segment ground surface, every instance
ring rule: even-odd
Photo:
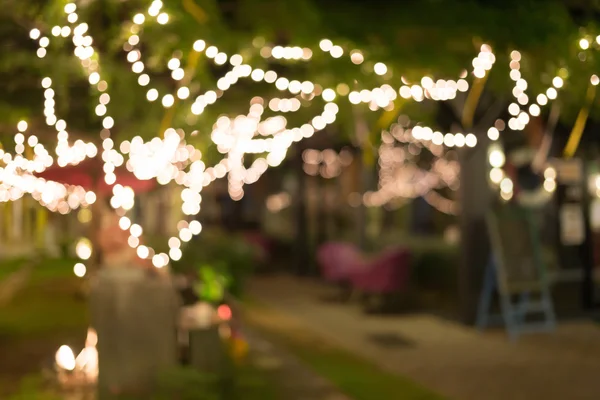
[[[534,399],[559,400],[567,399],[580,400],[600,398],[600,328],[588,320],[561,325],[555,334],[523,337],[518,343],[509,343],[501,332],[481,334],[469,328],[431,316],[422,314],[380,317],[364,315],[356,306],[324,303],[320,299],[329,289],[312,281],[280,276],[276,277],[257,278],[250,283],[250,295],[277,312],[268,317],[271,326],[294,324],[300,330],[315,334],[377,365],[390,373],[409,378],[450,398],[458,400]]]

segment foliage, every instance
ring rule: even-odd
[[[253,66],[274,70],[293,79],[309,79],[326,87],[333,87],[343,81],[360,89],[388,83],[399,87],[401,76],[413,82],[425,74],[448,78],[455,77],[463,68],[468,68],[480,42],[489,42],[497,52],[499,68],[506,69],[507,51],[515,46],[525,54],[522,71],[536,89],[546,86],[559,66],[572,65],[573,94],[565,96],[565,101],[577,105],[582,103],[581,89],[589,75],[580,72],[597,70],[597,59],[590,52],[585,63],[579,62],[576,46],[579,24],[583,24],[591,35],[597,33],[585,18],[574,21],[565,2],[541,0],[482,1],[432,0],[393,2],[378,0],[371,4],[364,1],[268,0],[242,0],[231,2],[212,0],[195,0],[206,17],[200,21],[186,7],[187,0],[166,2],[164,8],[171,16],[168,24],[147,23],[142,34],[144,60],[153,83],[163,92],[176,89],[166,67],[166,61],[177,51],[181,51],[182,64],[186,64],[193,42],[200,37],[230,54],[239,53]],[[6,133],[11,132],[14,121],[27,116],[33,121],[30,125],[42,128],[42,92],[36,83],[42,76],[51,75],[57,84],[57,112],[79,135],[96,134],[99,128],[90,91],[69,43],[62,45],[60,40],[52,42],[48,56],[40,61],[35,55],[35,45],[28,37],[29,30],[35,26],[47,32],[52,25],[63,24],[62,9],[67,0],[9,0],[3,6],[0,54],[0,93],[0,115],[11,124]],[[150,104],[145,101],[145,89],[138,86],[126,60],[123,44],[125,35],[132,28],[128,22],[135,13],[145,10],[150,1],[91,0],[78,5],[80,20],[88,22],[112,96],[111,111],[116,121],[116,134],[123,139],[133,135],[156,136],[164,111],[158,102]],[[188,103],[176,108],[175,125],[207,132],[218,114],[245,112],[252,95],[276,96],[278,92],[268,85],[249,81],[240,83],[226,93],[226,106],[218,102],[199,118],[191,119]],[[367,59],[385,61],[395,72],[394,76],[382,78],[370,73],[374,60],[357,67],[344,58],[334,59],[315,47],[324,36],[349,48],[363,48]],[[309,46],[315,50],[311,62],[268,61],[260,57],[258,49],[264,43]],[[195,72],[191,98],[214,86],[216,80],[228,67],[216,67],[203,57]],[[490,88],[508,96],[507,73],[492,73]],[[343,101],[338,122],[351,126],[353,108]],[[304,122],[315,111],[306,107],[296,115],[287,115],[291,123]],[[201,148],[208,135],[198,135],[188,139]],[[368,118],[378,118],[378,113],[368,113]]]
[[[199,274],[198,272],[199,281],[194,285],[194,290],[199,299],[204,301],[215,302],[221,301],[224,297],[226,289],[231,283],[231,280],[227,269],[223,267],[223,263],[219,263],[215,266],[204,265],[199,268]]]
[[[418,289],[426,289],[447,292],[455,290],[458,274],[458,268],[460,261],[460,254],[457,248],[449,249],[451,248],[444,249],[438,248],[429,250],[419,249],[414,249],[411,268],[412,277],[412,281]]]
[[[241,296],[245,279],[254,267],[257,257],[255,248],[250,245],[240,236],[233,234],[227,234],[223,232],[205,232],[202,236],[198,237],[184,247],[182,259],[171,264],[174,271],[184,273],[194,273],[199,272],[201,278],[206,279],[204,288],[200,291],[211,298],[220,291],[219,286],[224,285],[223,289],[235,296]]]
[[[176,398],[182,400],[257,400],[261,399],[270,400],[275,398],[275,390],[262,372],[248,365],[234,369],[233,379],[224,379],[218,376],[202,373],[188,367],[181,367],[164,373],[160,378],[156,395],[150,398],[157,400],[168,400]]]

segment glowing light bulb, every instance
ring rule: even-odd
[[[166,13],[160,13],[157,17],[157,21],[159,24],[164,25],[168,23],[169,19],[169,15]]]
[[[374,72],[378,75],[384,75],[387,73],[387,69],[388,70],[386,65],[380,62],[379,62],[374,65]]]

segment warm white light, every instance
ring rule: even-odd
[[[150,89],[147,93],[147,100],[152,102],[158,99],[159,95],[158,91],[157,90],[153,88],[154,89]]]
[[[85,276],[87,270],[85,265],[82,263],[76,263],[74,266],[74,273],[76,276],[81,278]]]
[[[137,249],[137,255],[142,259],[146,259],[149,255],[149,248],[143,245],[140,245]]]
[[[130,228],[130,232],[133,237],[139,237],[142,235],[143,231],[143,230],[141,226],[137,224],[133,224]]]
[[[80,239],[76,246],[76,253],[79,258],[83,260],[86,260],[90,258],[92,254],[92,251],[91,244],[88,239],[82,238],[84,239]]]
[[[541,111],[540,107],[536,104],[531,104],[529,108],[529,113],[533,116],[539,116],[541,112]]]
[[[500,183],[500,188],[503,193],[512,193],[513,189],[513,181],[508,178],[504,178]]]
[[[177,92],[177,96],[178,98],[183,100],[188,98],[190,94],[189,88],[185,87],[180,87]]]
[[[150,80],[149,76],[147,74],[143,74],[139,76],[138,80],[138,84],[141,86],[146,86],[149,84]]]
[[[202,226],[200,222],[196,220],[194,220],[189,223],[189,228],[193,235],[199,235],[202,229]]]
[[[374,65],[374,72],[378,75],[385,75],[387,72],[387,66],[383,63],[379,62]]]
[[[330,53],[333,58],[340,58],[343,54],[343,50],[341,46],[336,45],[331,48]]]
[[[180,239],[184,242],[186,242],[190,241],[192,237],[192,233],[190,229],[189,228],[185,228],[180,230],[179,235]]]
[[[334,100],[336,96],[336,94],[334,90],[329,88],[327,89],[325,89],[322,93],[323,100],[330,102]]]
[[[501,182],[504,177],[504,173],[502,169],[498,168],[492,168],[489,175],[490,179],[493,183],[498,184]]]
[[[489,157],[489,162],[491,166],[496,168],[500,168],[504,165],[505,161],[505,157],[504,152],[498,149],[495,149],[490,152]]]
[[[169,256],[172,260],[177,261],[181,259],[182,255],[182,251],[178,248],[171,248],[169,251]]]
[[[588,49],[590,46],[590,44],[588,40],[584,38],[580,40],[579,43],[580,48],[584,50]]]
[[[563,79],[558,76],[552,79],[554,80],[552,81],[553,85],[557,88],[561,88],[563,85]]]
[[[122,217],[121,217],[119,221],[119,225],[120,229],[124,230],[128,230],[131,226],[131,221],[128,217],[124,216]]]
[[[144,65],[142,61],[136,61],[132,66],[132,71],[135,73],[141,73],[144,69]]]
[[[499,139],[499,132],[497,128],[493,127],[492,127],[490,128],[489,128],[487,133],[490,140],[495,141]]]
[[[357,50],[353,50],[350,55],[350,56],[352,63],[357,64],[357,65],[362,63],[364,61],[364,57],[361,52]]]
[[[547,104],[548,102],[548,98],[543,94],[539,94],[536,99],[538,103],[538,104],[542,106]]]
[[[35,28],[30,31],[30,38],[34,40],[36,40],[40,37],[41,33],[39,29],[35,29]]]
[[[114,125],[114,121],[112,117],[105,117],[103,120],[102,124],[105,129],[111,129]]]
[[[76,10],[76,4],[72,3],[67,3],[64,7],[64,12],[68,14],[74,13]]]
[[[465,142],[466,146],[471,147],[475,147],[477,144],[477,138],[474,134],[470,133],[465,136]]]
[[[180,67],[181,63],[179,59],[175,58],[171,58],[167,64],[167,65],[169,69],[174,70]]]
[[[550,192],[554,192],[556,189],[556,181],[554,180],[546,179],[544,182],[543,186],[546,191]]]
[[[324,39],[320,41],[319,46],[323,51],[327,52],[331,50],[333,46],[333,43],[328,39]]]
[[[160,13],[157,18],[157,22],[160,24],[164,25],[164,24],[168,23],[169,19],[169,18],[168,14],[164,13]]]
[[[162,105],[166,108],[167,108],[171,107],[174,103],[174,97],[170,94],[168,94],[164,96],[162,100]]]
[[[172,71],[171,75],[173,79],[178,81],[182,79],[184,79],[183,78],[185,74],[184,70],[182,68],[178,68],[173,71]]]
[[[60,369],[71,371],[75,369],[76,365],[75,356],[72,350],[69,346],[64,345],[59,348],[56,354],[55,359],[57,365]]]
[[[204,40],[198,40],[194,42],[193,47],[193,48],[196,52],[200,52],[204,50],[206,46],[206,44]]]
[[[134,16],[133,21],[135,24],[139,25],[143,24],[145,20],[145,16],[143,14],[139,13]]]
[[[557,176],[557,173],[555,169],[551,167],[549,167],[544,170],[544,178],[547,180],[555,180]]]

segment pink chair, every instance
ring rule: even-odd
[[[326,281],[334,283],[339,283],[343,281],[348,281],[353,272],[363,267],[363,258],[359,250],[353,245],[349,243],[339,242],[330,242],[324,244],[318,249],[317,256],[317,260],[323,277]]]
[[[352,291],[350,283],[350,277],[356,271],[364,268],[363,257],[360,251],[352,244],[340,242],[332,242],[322,245],[318,250],[317,255],[317,259],[321,272],[322,277],[328,282],[339,286],[339,293],[334,296],[334,300],[346,301],[351,297]]]
[[[410,264],[410,253],[405,249],[392,249],[385,252],[368,262],[366,268],[355,270],[350,277],[352,288],[362,293],[367,296],[372,295],[380,295],[387,297],[391,294],[406,291],[409,282]]]

